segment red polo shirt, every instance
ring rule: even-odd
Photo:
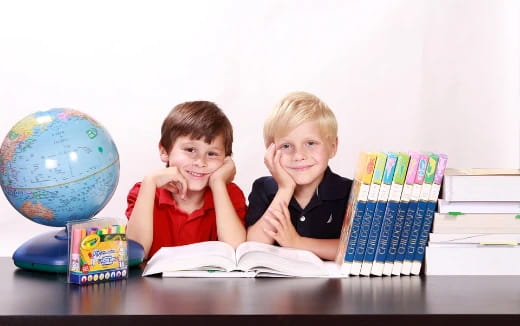
[[[187,213],[179,209],[171,194],[168,190],[160,188],[156,188],[153,219],[153,240],[148,256],[150,257],[160,248],[166,246],[176,246],[211,240],[217,240],[216,216],[215,212],[212,192],[208,186],[205,193],[203,206],[191,213]],[[232,203],[237,213],[243,224],[245,224],[246,205],[244,195],[240,188],[234,183],[228,183],[227,189]],[[127,198],[128,206],[126,212],[127,217],[130,218],[132,212],[140,189],[141,183],[137,183],[130,191]]]

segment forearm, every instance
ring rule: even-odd
[[[318,239],[314,238],[300,237],[295,245],[295,248],[302,249],[310,251],[314,253],[322,259],[327,260],[335,260],[339,244],[339,239]]]
[[[216,182],[212,187],[213,197],[216,215],[216,222],[218,239],[227,243],[236,248],[238,245],[246,240],[246,231],[232,203],[227,190],[225,182]]]
[[[276,208],[282,203],[288,204],[292,197],[293,193],[293,189],[279,189],[276,194],[266,211],[258,221],[247,229],[247,241],[256,241],[269,244],[273,244],[275,240],[264,231],[266,229],[270,230],[274,230],[272,226],[267,222],[265,218],[267,210],[273,207]]]
[[[156,188],[154,183],[145,178],[142,183],[135,205],[127,225],[126,233],[128,238],[138,242],[143,246],[145,255],[147,258],[153,239],[153,206]]]
[[[267,224],[264,220],[260,219],[256,222],[256,223],[250,226],[247,230],[247,241],[255,241],[269,244],[273,244],[274,240],[264,232],[265,227],[266,229]]]

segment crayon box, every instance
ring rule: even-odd
[[[82,222],[72,222],[67,224],[69,240],[69,255],[68,282],[83,285],[116,280],[126,279],[128,275],[128,250],[126,238],[126,221],[118,218],[100,218]]]

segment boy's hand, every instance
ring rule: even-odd
[[[181,198],[185,198],[187,190],[187,182],[180,172],[176,166],[161,169],[152,176],[155,183],[156,187],[163,188],[168,190],[174,194],[180,194]]]
[[[294,191],[296,184],[294,180],[287,172],[282,166],[280,162],[282,154],[280,150],[277,150],[275,145],[273,142],[268,148],[264,157],[264,163],[277,183],[279,188],[280,189],[285,188]]]
[[[209,184],[210,188],[214,186],[219,181],[225,184],[231,182],[234,178],[236,171],[235,165],[233,161],[229,155],[224,160],[223,165],[213,172],[210,176],[209,180]]]
[[[294,248],[299,248],[298,243],[301,238],[299,234],[296,231],[291,221],[290,214],[286,202],[281,202],[278,208],[269,208],[264,217],[274,230],[275,231],[264,228],[264,232],[276,241],[280,246]]]

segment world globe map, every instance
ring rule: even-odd
[[[116,145],[105,128],[95,120],[86,114],[72,109],[51,109],[30,114],[14,125],[5,138],[0,149],[0,185],[9,202],[22,215],[34,222],[49,226],[65,226],[67,222],[90,219],[102,209],[114,194],[119,178],[119,157]]]

